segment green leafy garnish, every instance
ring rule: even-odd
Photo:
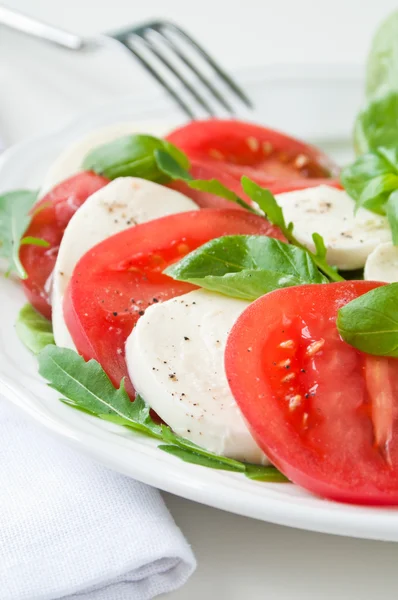
[[[398,358],[398,283],[393,283],[375,289],[351,301],[338,311],[337,326],[340,335],[346,342],[365,353],[380,356],[387,356]]]
[[[132,403],[125,389],[123,381],[118,389],[114,387],[99,363],[94,360],[86,362],[75,351],[50,345],[44,348],[39,355],[39,373],[48,380],[50,386],[63,396],[62,401],[68,405],[91,415],[137,431],[142,434],[155,438],[163,442],[158,448],[187,462],[213,468],[243,473],[249,477],[259,480],[280,482],[288,480],[274,467],[264,467],[260,465],[253,465],[216,455],[179,436],[175,435],[168,426],[156,423],[150,416],[150,408],[139,395]]]
[[[258,207],[259,211],[216,180],[193,180],[191,175],[183,169],[164,151],[156,151],[156,160],[159,168],[164,174],[173,179],[185,181],[191,188],[209,192],[224,198],[241,206],[255,214],[263,214],[273,224],[279,227],[289,242],[308,253],[320,270],[332,281],[339,281],[343,279],[334,268],[329,265],[326,260],[326,251],[319,254],[318,249],[322,246],[324,248],[323,240],[319,234],[314,234],[315,238],[313,237],[316,248],[316,253],[313,253],[297,240],[292,233],[293,229],[293,224],[286,225],[282,209],[277,203],[276,199],[270,191],[261,187],[247,177],[242,177],[242,187],[245,192]]]
[[[328,279],[320,273],[308,252],[296,247],[265,236],[236,235],[223,237],[211,240],[186,256],[181,260],[166,269],[165,273],[177,280],[186,281],[210,290],[222,293],[226,295],[251,301],[273,290],[286,287],[314,283],[327,283]]]
[[[180,164],[169,154],[165,151],[157,150],[155,154],[156,161],[159,168],[166,176],[173,180],[185,181],[190,188],[216,195],[241,206],[252,213],[258,214],[256,210],[249,204],[242,199],[216,179],[206,180],[195,180],[186,169],[182,168]]]
[[[51,321],[48,320],[36,311],[30,304],[26,304],[20,311],[15,325],[17,334],[24,345],[35,354],[37,354],[49,344],[54,344],[54,340]]]
[[[83,162],[83,169],[91,170],[110,179],[114,179],[118,177],[133,176],[156,182],[167,182],[165,175],[158,167],[155,158],[156,149],[166,151],[182,168],[189,168],[189,162],[185,154],[172,144],[162,139],[147,135],[130,135],[105,144],[94,149],[86,156]]]
[[[326,249],[322,237],[316,233],[313,234],[313,239],[316,250],[315,254],[297,240],[293,233],[293,223],[286,224],[282,210],[272,193],[268,190],[261,187],[244,175],[242,178],[242,185],[245,192],[259,207],[263,211],[270,222],[279,227],[289,243],[307,252],[319,269],[332,281],[340,281],[344,280],[333,267],[328,264],[326,258]]]
[[[346,190],[355,201],[357,208],[362,207],[380,215],[387,215],[393,237],[394,245],[398,244],[398,218],[397,201],[398,179],[398,148],[381,148],[358,157],[354,163],[344,168],[341,175],[341,180]]]
[[[354,144],[357,154],[365,153],[380,147],[396,147],[398,136],[398,91],[390,91],[381,97],[377,97],[369,102],[357,117],[354,129]]]
[[[49,245],[46,241],[31,237],[21,239],[29,224],[30,220],[29,212],[37,197],[37,192],[26,190],[16,190],[0,195],[0,257],[5,258],[8,262],[8,273],[14,272],[18,274],[20,278],[26,279],[27,275],[25,270],[20,261],[19,254],[20,244]]]
[[[354,137],[355,146],[358,154],[373,150],[380,146],[389,147],[397,147],[398,134],[398,12],[394,12],[379,27],[373,39],[367,62],[366,83],[366,89],[367,103],[358,116],[355,124]]]
[[[398,11],[396,11],[383,22],[378,29],[373,39],[367,63],[366,80],[366,93],[369,98],[382,94],[386,91],[394,89],[398,89]]]

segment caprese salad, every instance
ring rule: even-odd
[[[49,170],[39,194],[22,189],[0,196],[0,252],[9,262],[9,270],[19,276],[29,302],[22,310],[16,326],[20,337],[38,357],[40,372],[70,406],[160,440],[159,449],[198,465],[234,471],[260,481],[290,481],[324,497],[350,503],[398,505],[398,143],[391,134],[390,112],[384,108],[396,91],[377,87],[369,96],[355,128],[361,147],[356,161],[342,170],[319,149],[279,132],[252,123],[218,120],[193,122],[172,131],[128,123],[97,131],[67,149]]]

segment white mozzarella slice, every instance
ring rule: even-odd
[[[79,259],[91,248],[108,237],[130,227],[171,214],[199,209],[192,200],[180,193],[155,183],[137,178],[126,177],[116,179],[89,197],[86,201],[75,213],[64,232],[52,278],[52,316],[55,341],[57,345],[74,349],[75,347],[63,317],[63,297],[74,268]]]
[[[398,247],[393,245],[391,241],[377,246],[369,256],[365,264],[364,277],[367,280],[379,281],[389,283],[398,282]]]
[[[203,290],[198,290],[150,307],[140,319],[126,342],[126,359],[130,377],[135,388],[154,410],[175,432],[212,452],[232,458],[258,463],[267,463],[267,459],[252,437],[229,388],[224,367],[224,353],[228,334],[234,323],[249,303]]]
[[[112,141],[120,137],[132,134],[146,134],[161,137],[167,134],[171,128],[169,124],[161,122],[144,122],[132,122],[120,123],[96,130],[81,138],[69,146],[57,157],[55,161],[50,167],[43,181],[40,192],[40,197],[42,197],[57,184],[82,170],[82,164],[84,159],[89,152],[98,146]]]
[[[343,270],[362,268],[368,256],[378,244],[391,240],[391,233],[386,218],[375,214],[365,209],[360,209],[354,215],[355,201],[344,191],[323,185],[321,186],[279,194],[276,198],[284,213],[286,222],[292,222],[294,226],[294,234],[299,241],[314,251],[315,247],[312,240],[312,234],[317,231],[324,239],[327,250],[327,259],[329,263]]]

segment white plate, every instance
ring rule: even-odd
[[[0,317],[0,392],[47,428],[110,468],[172,493],[219,508],[267,521],[316,531],[374,539],[398,541],[398,510],[369,508],[344,505],[319,499],[291,484],[268,484],[251,481],[238,474],[213,470],[185,463],[158,450],[154,442],[124,429],[101,421],[74,410],[59,402],[57,393],[47,387],[37,373],[36,360],[17,339],[13,325],[19,309],[24,304],[24,296],[18,284],[9,280],[0,279],[1,310]],[[259,107],[255,119],[317,142],[338,157],[346,157],[350,154],[349,134],[355,113],[360,103],[362,87],[358,73],[352,70],[343,72],[332,69],[299,69],[295,67],[245,74],[247,88]],[[9,150],[0,161],[0,190],[38,185],[48,164],[69,143],[91,129],[124,120],[158,118],[182,120],[165,98],[150,102],[129,98],[84,116],[53,134],[27,141]]]

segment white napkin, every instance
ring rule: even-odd
[[[170,515],[157,490],[110,471],[64,445],[33,423],[29,422],[4,399],[0,399],[0,600],[145,600],[176,589],[184,583],[195,568],[195,559],[189,546]]]

